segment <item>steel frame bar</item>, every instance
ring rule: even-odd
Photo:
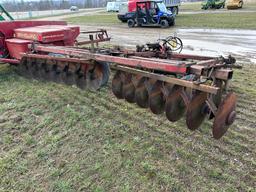
[[[79,63],[84,64],[82,63],[87,64],[92,61],[90,60],[75,58],[67,58],[55,57],[47,55],[35,54],[23,54],[23,56],[30,58],[41,59],[52,60],[56,61],[69,62]]]
[[[125,72],[129,72],[135,74],[142,75],[145,77],[151,78],[169,83],[179,85],[184,87],[193,89],[201,91],[212,94],[216,94],[219,92],[220,88],[207,85],[199,84],[201,85],[196,84],[191,81],[188,81],[176,78],[165,76],[167,75],[163,75],[152,73],[145,71],[128,67],[126,67],[118,65],[112,65],[111,68],[116,70],[120,70]]]
[[[182,54],[172,53],[172,58],[182,59],[186,58],[186,59],[201,60],[206,60],[215,59],[215,57],[204,56],[200,56],[187,54]]]
[[[18,64],[21,62],[19,60],[13,59],[0,58],[0,63],[7,63],[14,64]]]
[[[76,49],[64,47],[57,47],[51,46],[35,45],[35,50],[43,52],[56,53],[60,54],[69,55],[86,59],[87,60],[91,59],[92,60],[108,62],[113,63],[121,64],[132,67],[145,68],[153,70],[157,70],[166,72],[182,74],[186,74],[188,71],[188,67],[184,61],[183,63],[171,61],[167,62],[166,60],[157,59],[153,60],[148,60],[140,58],[135,59],[117,56],[106,55],[102,54],[92,53],[87,50]]]
[[[99,29],[101,30],[86,31],[82,31],[79,33],[84,34],[98,33],[105,33],[107,36],[107,30],[103,29]]]
[[[110,38],[106,38],[102,39],[90,40],[77,42],[76,46],[77,45],[80,46],[81,45],[85,45],[93,43],[97,43],[109,41],[112,39]]]
[[[180,58],[190,58],[203,59],[198,62],[194,61],[184,61],[168,59],[160,59],[152,57],[145,57],[149,55],[154,56],[152,52],[146,52],[145,55],[135,56],[137,52],[122,51],[118,51],[116,56],[108,55],[97,53],[93,53],[86,49],[77,48],[71,47],[58,47],[42,45],[36,45],[35,50],[43,52],[47,52],[61,54],[83,58],[73,62],[79,62],[82,60],[87,61],[91,60],[107,62],[119,64],[131,67],[142,68],[148,69],[179,74],[195,74],[195,75],[208,77],[210,75],[214,75],[217,79],[227,80],[232,78],[232,70],[217,69],[224,66],[223,61],[216,58],[211,57],[197,56],[182,54],[174,54],[174,56],[178,56]],[[213,73],[211,74],[211,68],[216,68]],[[128,56],[132,54],[134,56]],[[38,58],[41,56],[39,54]]]

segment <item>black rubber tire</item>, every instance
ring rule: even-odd
[[[166,28],[169,27],[169,24],[167,20],[162,20],[161,19],[160,24],[162,28]]]
[[[127,22],[129,28],[133,28],[135,25],[135,20],[133,19],[129,19]]]
[[[169,22],[169,26],[174,26],[175,24],[175,19],[173,19],[173,20]]]

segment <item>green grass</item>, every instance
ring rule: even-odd
[[[95,25],[102,24],[120,24],[119,20],[117,19],[117,15],[114,13],[99,13],[101,14],[92,15],[80,16],[76,17],[72,17],[65,19],[69,22],[70,22],[78,24],[91,24]]]
[[[204,11],[200,8],[202,7],[202,2],[195,2],[191,3],[189,2],[187,3],[182,3],[180,7],[180,11],[182,12],[186,12],[190,11],[188,12],[194,11],[192,12],[196,11],[194,12],[200,11]],[[256,3],[252,3],[252,2],[249,3],[245,2],[242,9],[238,9],[238,11],[242,10],[243,11],[249,10],[254,11],[256,10]],[[227,9],[225,8],[223,9],[218,9],[221,11],[226,11]]]
[[[192,12],[202,11],[201,7],[201,3],[203,2],[195,2],[191,3],[190,2],[186,3],[182,3],[180,7],[180,11],[183,12],[189,12],[187,11],[191,12],[194,11]],[[254,11],[256,10],[256,3],[255,3],[249,2],[251,3],[244,3],[244,5],[242,9],[238,9],[237,11],[241,11],[239,10],[245,11],[249,10]],[[218,9],[221,11],[226,11],[227,9],[225,8],[223,9]]]
[[[179,6],[180,12],[193,11],[201,11],[201,2],[194,2],[192,3],[182,3],[180,7]]]
[[[184,14],[180,14],[176,19],[176,26],[174,27],[181,28],[213,28],[236,29],[256,29],[255,20],[256,22],[256,12],[251,13],[233,12],[227,12],[223,13],[218,13]],[[68,18],[67,21],[71,23],[79,24],[83,25],[87,24],[92,25],[103,25],[126,26],[126,23],[121,23],[117,18],[116,14],[111,13],[109,14],[100,14],[87,16],[73,17]]]
[[[184,119],[176,123],[169,123],[164,116],[153,115],[149,111],[115,98],[111,92],[110,85],[97,92],[83,91],[75,87],[70,87],[65,85],[26,79],[17,75],[13,67],[6,65],[0,65],[0,150],[0,191],[58,191],[62,192],[79,191],[125,191],[210,191],[251,191],[255,190],[256,168],[255,139],[256,138],[255,125],[256,112],[255,107],[256,83],[255,66],[245,65],[243,70],[236,70],[231,88],[239,95],[237,120],[224,138],[218,141],[211,138],[211,122],[205,122],[197,132],[190,132],[186,127]]]
[[[243,29],[256,29],[255,20],[256,22],[256,12],[252,13],[244,13],[236,12],[234,13],[219,13],[199,14],[189,14],[179,15],[176,20],[176,27],[184,27],[188,28],[192,27],[197,28],[212,28]]]

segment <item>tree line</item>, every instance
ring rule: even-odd
[[[15,12],[20,11],[18,12],[25,11],[39,11],[48,10],[55,9],[53,10],[64,9],[68,9],[72,6],[76,6],[79,8],[90,8],[105,7],[108,1],[112,1],[110,0],[40,0],[36,1],[16,0],[3,0],[1,4],[2,5],[9,11],[11,12]]]

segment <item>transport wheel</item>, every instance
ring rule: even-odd
[[[129,28],[133,28],[135,25],[135,20],[133,19],[129,19],[127,22]]]
[[[235,94],[230,92],[222,102],[219,107],[216,113],[216,115],[214,120],[212,132],[213,132],[213,137],[216,139],[220,139],[227,131],[230,125],[232,125],[234,122],[236,117],[236,113],[235,109],[236,109],[237,98]]]
[[[203,92],[199,93],[197,93],[192,100],[188,105],[187,109],[186,120],[187,127],[191,130],[195,130],[198,129],[203,122],[207,114],[207,104],[206,106],[207,93]]]
[[[135,87],[132,81],[133,77],[133,75],[128,73],[126,73],[125,78],[125,80],[123,84],[123,95],[126,101],[128,101],[130,103],[134,103],[135,101]]]
[[[172,92],[168,95],[165,107],[166,116],[169,121],[174,122],[175,122],[181,119],[184,114],[186,110],[186,106],[183,99],[181,95],[182,89],[178,89]]]
[[[164,95],[162,91],[162,83],[161,81],[157,81],[153,86],[150,92],[149,97],[149,107],[152,112],[152,113],[156,114],[160,114],[164,112],[165,100]]]
[[[138,106],[142,107],[143,108],[147,108],[149,104],[148,98],[149,100],[149,95],[146,85],[146,81],[149,81],[145,78],[142,78],[138,83],[138,84],[135,91],[135,100]]]
[[[166,28],[169,27],[169,24],[167,20],[162,20],[161,19],[160,24],[162,28]]]
[[[123,89],[123,80],[122,76],[124,76],[123,72],[119,71],[117,71],[112,81],[112,91],[115,96],[119,99],[123,99],[124,98]]]
[[[169,21],[169,26],[174,26],[175,24],[175,19],[173,19],[170,23]]]

